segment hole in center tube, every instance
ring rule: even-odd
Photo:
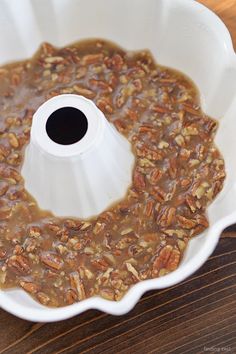
[[[73,144],[81,140],[85,135],[87,131],[88,127],[88,122],[86,117],[83,112],[76,108],[72,107],[64,107],[55,111],[51,114],[47,120],[46,127],[46,131],[50,139],[59,144],[64,145],[68,145]]]

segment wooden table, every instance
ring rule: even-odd
[[[224,231],[217,249],[204,266],[194,275],[179,285],[160,291],[151,291],[145,294],[136,306],[129,314],[119,317],[107,315],[98,311],[89,311],[67,321],[50,324],[36,324],[18,319],[0,309],[0,353],[14,353],[18,354],[31,353],[92,353],[115,354],[120,352],[130,354],[135,353],[173,353],[177,354],[214,353],[236,353],[236,225]],[[236,48],[236,0],[202,0],[201,2],[211,8],[221,17],[228,27],[233,37]]]

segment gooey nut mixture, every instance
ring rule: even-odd
[[[204,231],[209,226],[205,213],[207,205],[212,201],[222,188],[225,175],[224,162],[213,141],[217,126],[216,121],[206,116],[200,109],[198,93],[193,83],[181,73],[157,65],[148,51],[128,52],[111,43],[99,40],[81,42],[58,50],[45,42],[32,60],[17,63],[0,68],[0,268],[0,288],[21,287],[44,305],[53,306],[64,306],[95,295],[111,300],[119,300],[133,284],[143,280],[165,275],[177,268],[187,245],[192,237]],[[132,183],[123,200],[89,221],[57,218],[50,213],[42,210],[24,188],[24,182],[20,173],[25,147],[29,141],[30,128],[34,112],[44,101],[56,95],[66,93],[80,94],[94,101],[108,119],[131,143],[136,158]]]

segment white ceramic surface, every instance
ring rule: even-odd
[[[0,63],[27,57],[33,54],[41,42],[45,40],[59,46],[67,44],[82,38],[100,37],[112,40],[129,50],[149,48],[159,63],[181,70],[191,77],[200,89],[204,111],[220,120],[220,125],[216,141],[223,154],[226,163],[227,177],[224,189],[208,210],[210,228],[203,234],[191,240],[183,261],[177,270],[161,278],[143,281],[133,286],[121,301],[114,302],[94,297],[64,308],[50,309],[42,306],[31,299],[27,294],[20,290],[0,292],[0,307],[20,317],[33,321],[55,321],[68,318],[91,308],[117,315],[130,311],[146,290],[164,288],[180,282],[197,270],[207,259],[215,248],[223,229],[236,221],[236,161],[235,157],[236,145],[235,133],[236,129],[236,58],[228,30],[216,15],[200,4],[191,0],[74,0],[20,0],[0,0]]]
[[[132,171],[134,163],[134,156],[131,150],[131,145],[106,119],[101,111],[97,108],[93,102],[79,95],[63,94],[50,99],[40,106],[34,115],[31,130],[30,144],[27,146],[22,171],[26,188],[37,201],[42,209],[51,211],[56,215],[62,217],[76,217],[85,219],[101,213],[114,203],[125,197],[128,187],[132,181]],[[83,138],[76,143],[67,145],[59,144],[50,139],[46,130],[46,124],[51,114],[64,107],[72,107],[82,111],[87,119],[87,130]]]

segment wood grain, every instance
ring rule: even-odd
[[[223,21],[228,28],[231,34],[231,36],[233,40],[234,47],[236,50],[236,0],[201,0],[197,1],[203,4],[215,12]]]
[[[157,353],[193,354],[198,353],[236,353],[236,226],[234,225],[225,231],[216,250],[204,266],[194,275],[180,284],[164,290],[147,292],[132,311],[128,315],[117,317],[104,314],[97,311],[89,311],[67,321],[50,324],[36,324],[18,319],[0,309],[0,353],[10,354],[35,353],[41,354],[58,353],[76,354],[81,353],[101,353],[105,354],[122,353],[132,354]],[[236,48],[236,0],[202,0],[201,2],[213,10],[221,17],[228,27],[233,37]]]

